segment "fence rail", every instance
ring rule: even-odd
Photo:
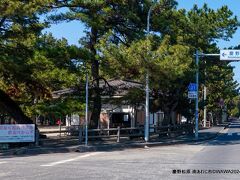
[[[116,141],[119,142],[121,137],[127,137],[131,138],[138,137],[144,137],[144,127],[123,128],[117,127],[118,128],[94,129],[88,129],[88,138],[90,139],[103,138],[112,138],[116,137]],[[179,125],[158,126],[151,127],[152,130],[153,128],[153,132],[150,132],[150,135],[157,135],[161,136],[162,135],[166,135],[171,137],[182,134],[188,134],[193,133],[193,125],[191,124],[183,124]],[[77,126],[71,126],[67,127],[64,129],[59,128],[57,131],[57,129],[43,132],[41,132],[45,134],[48,133],[59,133],[61,136],[61,133],[65,133],[67,135],[78,135],[81,142],[83,140],[85,136],[85,131],[83,126],[79,126],[75,125]]]

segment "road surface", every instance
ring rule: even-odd
[[[178,179],[240,179],[240,122],[234,122],[215,139],[207,142],[183,144],[179,145],[162,146],[146,149],[141,148],[137,149],[127,149],[119,151],[96,152],[80,153],[53,153],[37,155],[30,155],[6,157],[1,157],[0,162],[0,179],[5,180],[52,180],[85,179],[101,179],[105,180],[120,179],[124,180],[129,179]]]

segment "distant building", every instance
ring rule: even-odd
[[[98,123],[98,128],[107,128],[120,126],[123,127],[129,127],[144,126],[145,118],[145,111],[144,104],[138,105],[136,108],[136,105],[129,104],[126,102],[121,102],[117,104],[115,103],[111,103],[111,100],[119,99],[125,96],[132,88],[144,89],[143,84],[138,82],[126,80],[114,79],[106,81],[100,81],[100,87],[102,90],[102,98],[103,102],[102,105],[102,109]],[[79,125],[79,122],[82,126],[85,121],[84,117],[79,117],[79,115],[73,114],[66,117],[66,126],[75,125]],[[150,127],[160,124],[164,117],[163,112],[159,111],[159,112],[150,114]],[[65,89],[53,92],[53,98],[57,98],[65,94],[73,93],[75,91],[72,89]],[[89,120],[92,112],[89,112]]]

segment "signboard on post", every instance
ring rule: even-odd
[[[16,143],[23,142],[35,142],[35,124],[2,124],[4,125],[0,125],[0,143],[5,143],[18,142]]]
[[[188,86],[188,91],[197,91],[197,87],[196,83],[190,83]]]
[[[191,99],[196,99],[197,97],[197,91],[188,91],[188,98]]]
[[[190,83],[188,87],[188,98],[191,99],[196,99],[197,97],[197,87],[196,83]]]
[[[240,50],[220,50],[220,60],[233,61],[240,61]]]

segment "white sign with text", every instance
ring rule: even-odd
[[[188,98],[191,99],[196,99],[197,97],[197,91],[188,91]]]
[[[240,50],[220,50],[220,60],[233,61],[239,61],[240,59]]]
[[[35,140],[35,124],[3,124],[1,125],[0,126],[0,143],[21,142],[34,142]]]

